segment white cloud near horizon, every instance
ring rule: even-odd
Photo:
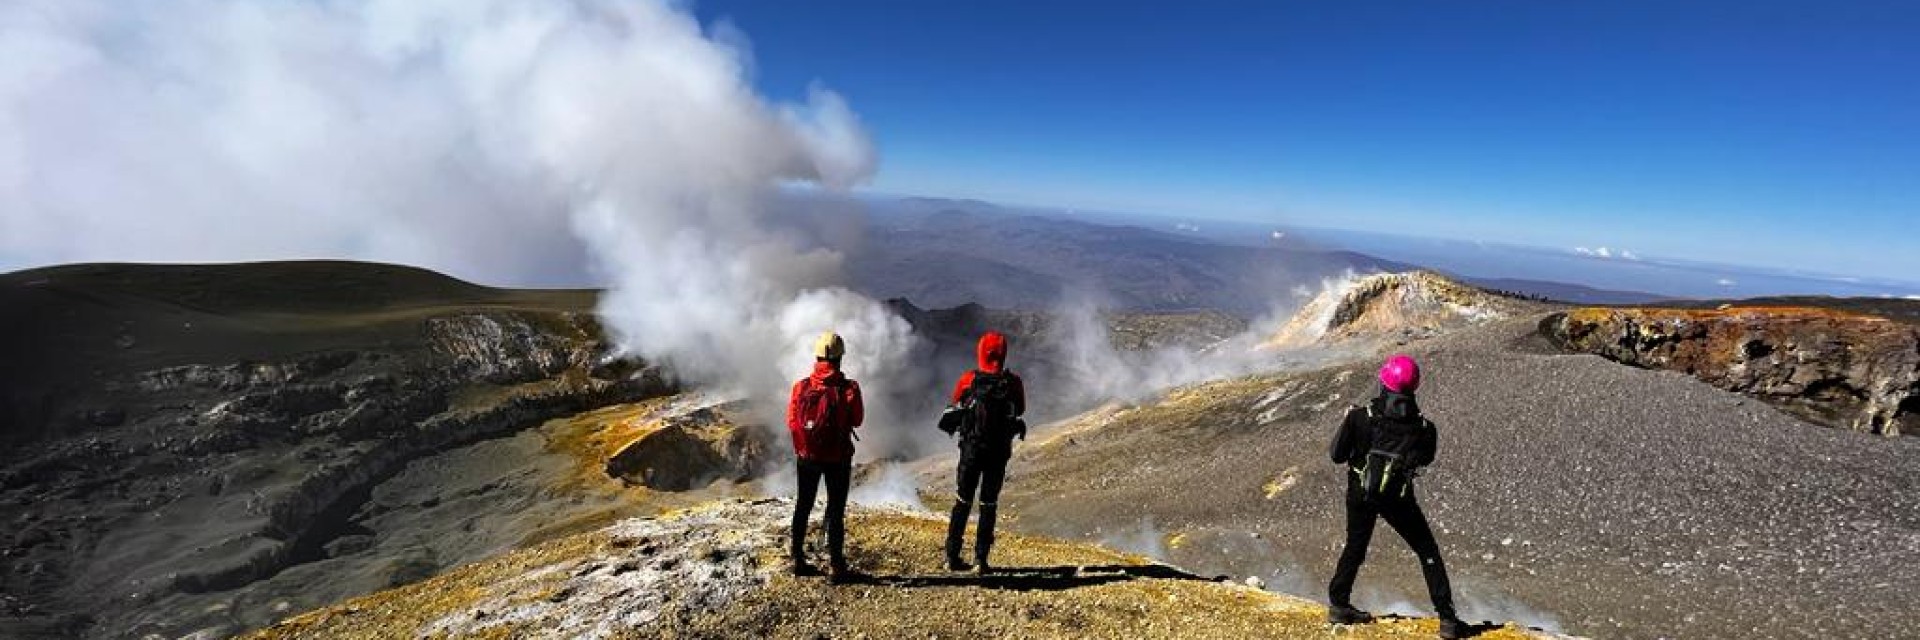
[[[1603,259],[1618,259],[1632,261],[1640,260],[1639,256],[1632,251],[1624,249],[1614,249],[1604,246],[1590,248],[1583,246],[1573,247],[1573,252],[1578,255]]]

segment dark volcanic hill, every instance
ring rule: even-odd
[[[523,320],[592,323],[593,291],[511,291],[481,287],[413,267],[332,261],[305,261],[214,265],[87,264],[37,269],[0,275],[0,360],[9,364],[0,370],[0,442],[27,441],[89,427],[129,408],[87,404],[113,375],[199,364],[265,363],[326,352],[376,346],[398,351],[431,349],[430,334],[420,329],[424,320],[470,312],[496,312]]]
[[[373,543],[355,513],[374,499],[375,488],[428,456],[568,415],[672,391],[655,370],[613,359],[592,311],[595,294],[583,291],[519,292],[483,288],[417,269],[342,261],[224,265],[81,265],[0,275],[0,420],[0,552],[8,568],[0,577],[0,637],[183,635],[206,623],[216,636],[228,621],[259,624],[278,603],[253,588],[297,567],[353,552]],[[406,567],[362,567],[363,578],[307,574],[309,597],[343,596],[334,583],[382,587],[390,577],[423,577],[442,565],[432,559]]]

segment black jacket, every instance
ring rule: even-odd
[[[1364,462],[1367,453],[1375,447],[1405,450],[1407,463],[1416,468],[1432,464],[1437,448],[1437,433],[1432,423],[1423,417],[1413,396],[1383,391],[1365,407],[1355,406],[1348,411],[1330,447],[1330,459],[1337,464],[1351,464]]]
[[[978,370],[970,371],[962,377],[954,395],[954,403],[941,415],[940,430],[950,433],[959,430],[962,461],[977,460],[1008,460],[1012,454],[1012,441],[1017,437],[1024,440],[1027,426],[1021,417],[1025,408],[1024,388],[1021,378],[1010,371],[1002,369],[998,374]],[[976,386],[999,384],[998,402],[983,400],[978,413],[963,403]],[[1005,412],[1001,414],[989,416],[988,412]],[[967,428],[969,422],[986,424],[973,424],[971,429]]]

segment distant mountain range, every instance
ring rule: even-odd
[[[1302,242],[1238,243],[1138,226],[1104,224],[968,200],[911,198],[871,202],[863,241],[846,249],[852,286],[877,298],[905,298],[925,307],[940,308],[974,303],[997,309],[1047,310],[1070,300],[1090,300],[1106,308],[1135,311],[1218,310],[1250,318],[1296,307],[1328,281],[1351,274],[1412,270],[1421,266]],[[1522,295],[1578,303],[1645,303],[1663,298],[1652,294],[1605,290],[1550,281],[1461,278],[1476,285]]]
[[[1345,229],[1332,220],[1311,221],[1307,224],[1200,219],[1167,214],[1127,213],[1000,205],[978,201],[870,195],[862,199],[875,211],[936,211],[946,209],[976,213],[989,212],[1139,229],[1202,244],[1309,252],[1345,252],[1400,265],[1416,265],[1477,284],[1571,302],[1594,304],[1633,304],[1684,299],[1735,299],[1797,295],[1920,299],[1920,284],[1904,274],[1868,274],[1858,277],[1771,266],[1725,264],[1664,255],[1644,255],[1624,249],[1531,246],[1488,240],[1403,235],[1391,229]]]

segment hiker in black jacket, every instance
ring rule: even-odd
[[[1414,395],[1419,383],[1419,368],[1412,358],[1398,354],[1387,360],[1380,372],[1381,393],[1366,406],[1349,409],[1330,449],[1332,462],[1349,466],[1346,499],[1346,542],[1329,588],[1329,621],[1340,625],[1370,622],[1373,616],[1352,606],[1351,595],[1358,570],[1364,561],[1376,519],[1384,519],[1418,556],[1436,614],[1441,619],[1440,634],[1443,638],[1463,638],[1471,630],[1456,617],[1447,573],[1431,528],[1416,499],[1411,482],[1419,469],[1433,462],[1436,451],[1436,430],[1432,422],[1422,417]]]
[[[988,330],[977,343],[977,368],[963,374],[956,385],[948,408],[941,417],[939,428],[960,438],[960,456],[957,473],[957,501],[951,512],[945,547],[946,564],[951,571],[964,571],[972,567],[982,574],[992,571],[987,558],[994,541],[998,497],[1004,480],[1014,437],[1025,439],[1026,426],[1021,418],[1025,409],[1024,385],[1020,377],[1006,368],[1007,340],[1003,334]],[[966,525],[977,491],[980,506],[975,551],[975,565],[971,567],[960,559]]]

